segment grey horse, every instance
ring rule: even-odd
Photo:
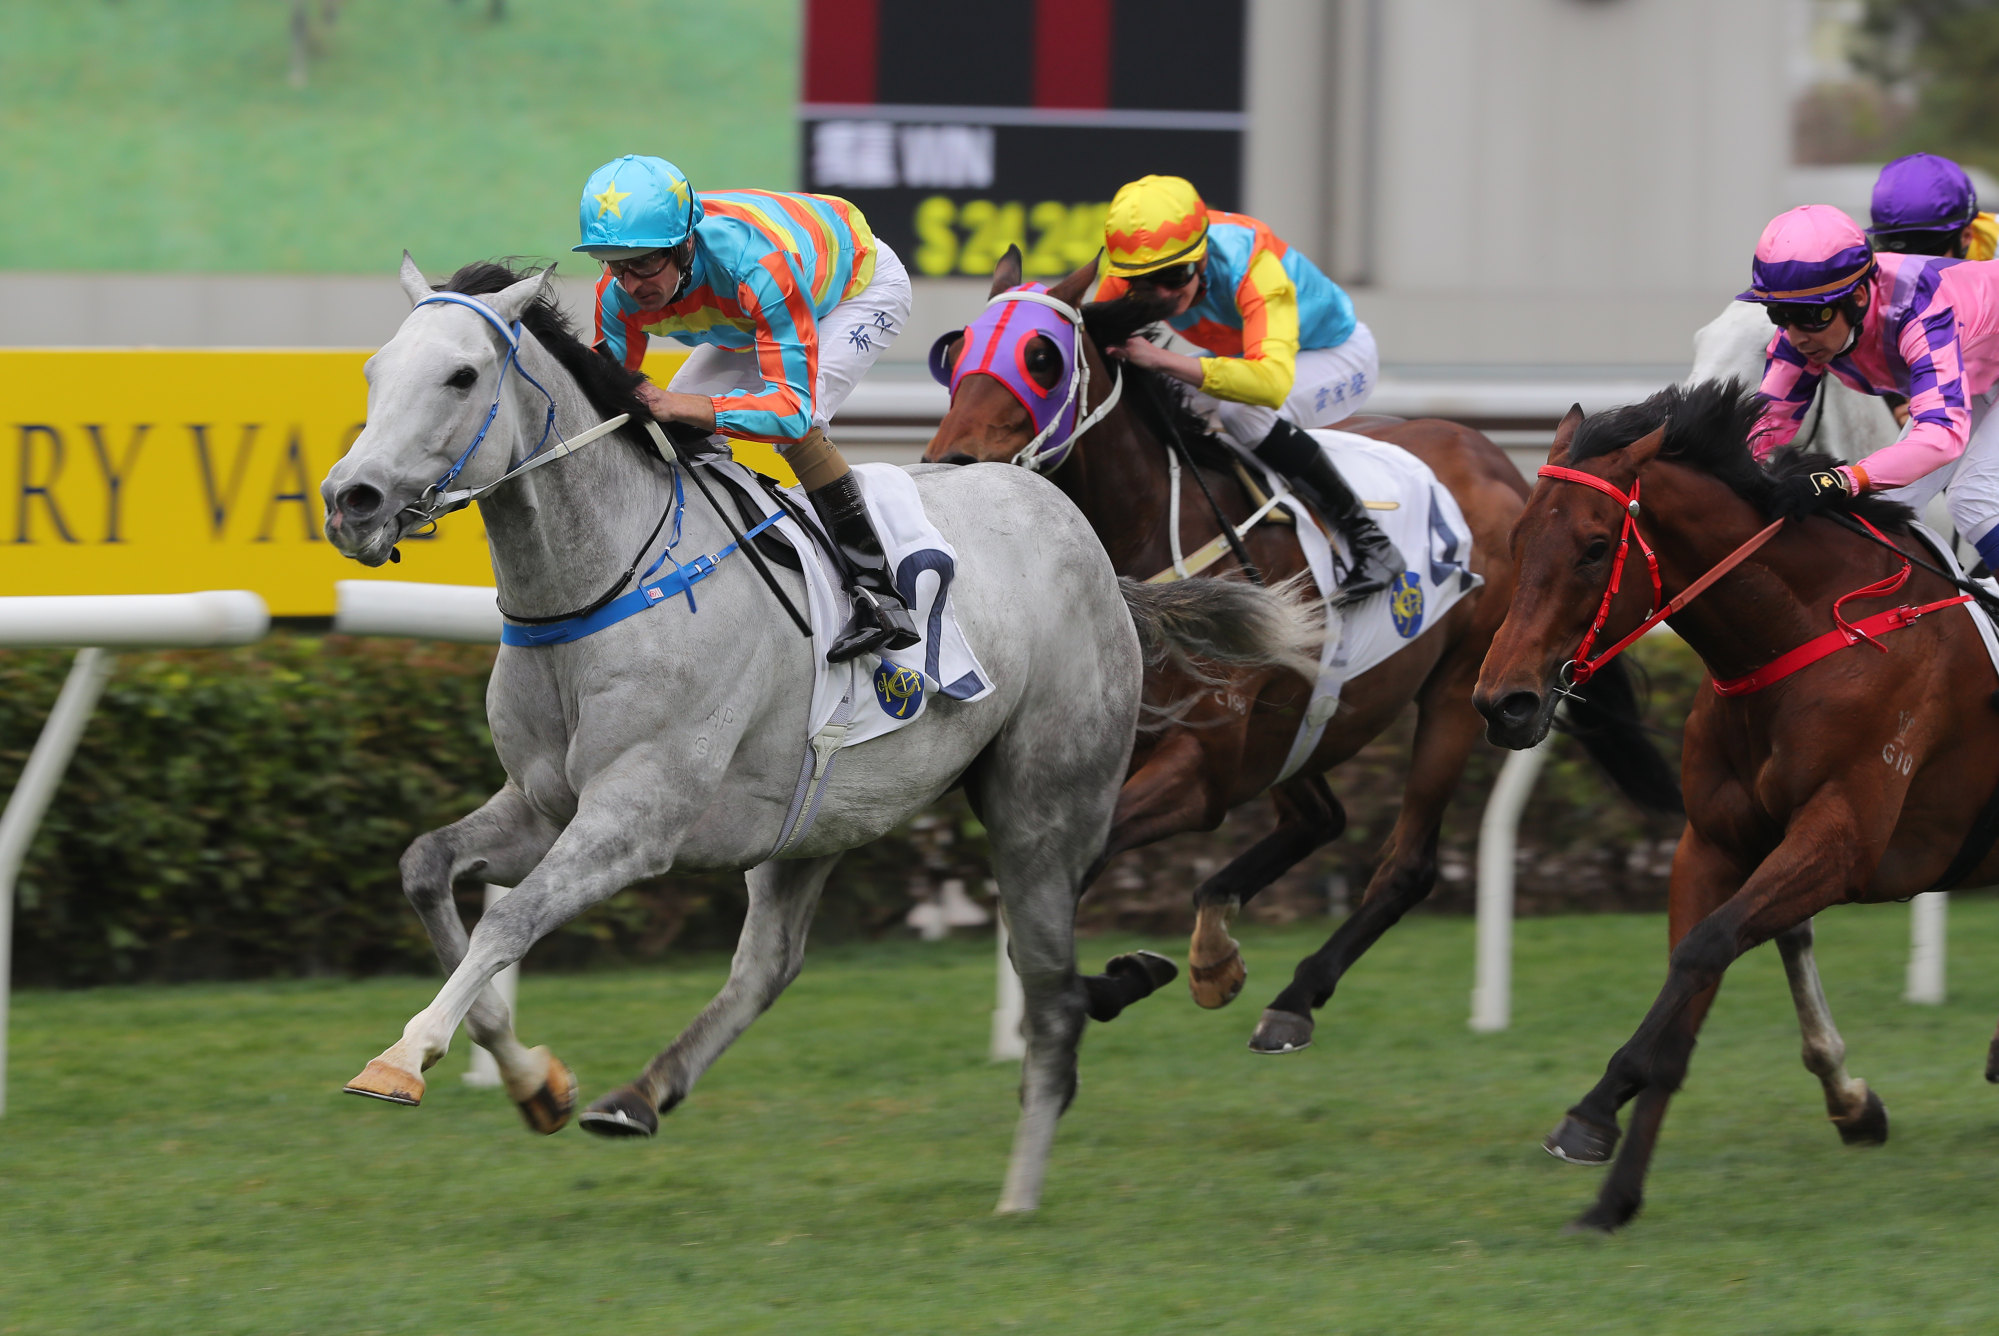
[[[405,889],[450,976],[436,997],[347,1089],[411,1105],[461,1022],[497,1059],[507,1090],[535,1131],[558,1131],[575,1105],[575,1078],[544,1048],[524,1048],[491,979],[549,931],[632,883],[676,868],[747,869],[748,911],[727,983],[696,1019],[630,1083],[595,1101],[580,1121],[604,1135],[645,1135],[799,972],[810,916],[840,852],[875,839],[958,784],[986,825],[1026,1007],[1021,1113],[999,1211],[1036,1207],[1057,1120],[1073,1094],[1084,1018],[1108,1019],[1173,976],[1163,957],[1119,957],[1100,976],[1080,976],[1074,964],[1074,905],[1098,865],[1133,742],[1148,654],[1312,666],[1319,628],[1283,593],[1214,580],[1151,588],[1120,583],[1089,527],[1059,491],[1023,469],[914,469],[928,515],[959,553],[950,596],[969,642],[998,688],[977,703],[937,698],[915,724],[842,753],[806,838],[775,860],[806,750],[813,654],[747,559],[725,559],[698,588],[698,613],[678,597],[571,644],[500,649],[488,689],[488,716],[507,784],[471,816],[416,839],[401,861]],[[644,421],[630,375],[579,343],[546,295],[547,272],[523,277],[498,265],[467,265],[445,288],[480,296],[440,301],[406,255],[401,280],[416,308],[368,365],[368,426],[322,484],[328,538],[341,553],[375,567],[436,513],[446,473],[469,491],[500,484],[480,501],[502,607],[520,620],[587,606],[628,563],[654,556],[677,469],[629,427],[534,472],[502,478],[541,446],[546,421],[568,438],[622,412]],[[725,520],[686,487],[677,555],[719,552],[732,538]],[[515,886],[467,935],[450,892],[458,878]],[[803,581],[782,568],[771,573],[803,607]]]

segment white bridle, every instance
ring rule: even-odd
[[[1061,408],[1050,423],[1015,454],[1011,462],[1037,472],[1054,469],[1065,462],[1077,439],[1103,420],[1120,399],[1122,387],[1121,371],[1114,369],[1112,386],[1103,401],[1086,416],[1081,416],[1081,408],[1087,400],[1089,375],[1084,345],[1084,318],[1077,308],[1044,292],[1018,288],[992,296],[987,307],[1003,302],[1028,301],[1057,311],[1072,325],[1074,339],[1069,382]],[[1074,405],[1080,416],[1071,430],[1059,443],[1046,444]]]

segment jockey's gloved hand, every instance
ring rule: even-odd
[[[1798,518],[1826,510],[1842,508],[1856,495],[1846,475],[1837,469],[1814,469],[1778,480],[1774,490],[1771,511],[1774,518]]]

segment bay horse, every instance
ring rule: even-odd
[[[576,1080],[546,1048],[523,1048],[491,979],[552,929],[635,881],[679,867],[745,869],[749,911],[726,985],[666,1050],[580,1115],[586,1131],[644,1137],[800,972],[811,913],[841,852],[877,837],[961,783],[986,826],[1026,1006],[1020,1118],[999,1210],[1036,1207],[1057,1120],[1075,1092],[1077,1048],[1086,1016],[1107,1020],[1172,976],[1171,962],[1150,954],[1121,957],[1097,977],[1077,973],[1073,934],[1076,900],[1101,853],[1139,714],[1144,654],[1240,645],[1251,658],[1289,660],[1311,643],[1290,605],[1268,590],[1218,589],[1193,602],[1119,581],[1090,531],[1053,486],[1017,471],[916,470],[925,512],[958,553],[950,603],[992,689],[977,700],[934,699],[910,726],[835,753],[807,723],[824,637],[804,639],[778,611],[777,587],[801,607],[803,578],[779,569],[761,584],[734,531],[684,457],[629,426],[590,449],[582,442],[625,420],[649,424],[632,374],[580,343],[552,301],[547,272],[523,275],[497,264],[469,265],[434,292],[405,255],[401,282],[416,308],[368,363],[368,425],[323,483],[327,538],[344,556],[378,567],[408,534],[478,494],[508,629],[488,686],[487,717],[508,780],[476,813],[415,840],[401,862],[405,888],[449,976],[439,994],[347,1088],[352,1093],[413,1105],[461,1022],[497,1059],[507,1090],[534,1131],[556,1132],[574,1108]],[[453,882],[472,877],[516,888],[466,932],[452,898]],[[890,708],[880,672],[848,685],[866,708]]]
[[[1991,848],[1999,775],[1999,716],[1993,668],[1963,595],[1902,555],[1936,562],[1909,530],[1910,511],[1881,497],[1860,498],[1840,518],[1775,516],[1774,481],[1837,460],[1788,450],[1760,468],[1747,449],[1759,407],[1732,382],[1707,382],[1587,420],[1574,408],[1562,423],[1512,541],[1519,582],[1474,696],[1496,744],[1523,749],[1542,738],[1564,684],[1589,675],[1590,653],[1646,622],[1648,601],[1700,656],[1712,677],[1686,719],[1682,773],[1688,821],[1671,869],[1667,980],[1633,1037],[1613,1055],[1603,1077],[1545,1141],[1552,1155],[1584,1164],[1608,1161],[1619,1140],[1618,1111],[1635,1098],[1629,1134],[1594,1204],[1571,1228],[1615,1231],[1640,1210],[1645,1174],[1671,1094],[1683,1083],[1698,1031],[1729,963],[1761,942],[1776,939],[1802,1028],[1804,1065],[1821,1080],[1830,1118],[1847,1144],[1880,1144],[1888,1135],[1886,1108],[1863,1080],[1852,1077],[1812,959],[1812,916],[1831,905],[1901,900],[1960,881],[1983,885],[1999,876]],[[1999,1037],[1985,1072],[1999,1081]]]
[[[1421,458],[1454,495],[1474,535],[1470,565],[1486,582],[1386,661],[1348,680],[1317,748],[1291,778],[1279,780],[1310,693],[1310,681],[1278,667],[1231,670],[1217,682],[1160,665],[1148,677],[1147,700],[1156,705],[1195,700],[1141,735],[1116,810],[1106,856],[1192,830],[1214,830],[1232,810],[1268,792],[1278,815],[1275,829],[1203,883],[1194,894],[1197,917],[1189,948],[1190,988],[1202,1007],[1224,1006],[1240,992],[1247,974],[1228,927],[1243,903],[1343,830],[1346,814],[1322,775],[1380,734],[1414,700],[1418,718],[1402,806],[1360,904],[1265,1009],[1248,1046],[1261,1054],[1291,1053],[1310,1043],[1314,1010],[1326,1004],[1346,970],[1435,885],[1439,824],[1482,725],[1469,700],[1479,665],[1511,595],[1514,574],[1505,541],[1527,491],[1514,465],[1482,434],[1451,422],[1350,419],[1347,428],[1398,446]],[[1203,494],[1212,494],[1231,525],[1241,524],[1259,505],[1228,449],[1212,438],[1166,381],[1122,363],[1122,400],[1107,403],[1116,385],[1102,352],[1152,321],[1144,306],[1127,301],[1090,306],[1072,351],[1037,332],[1013,352],[1042,389],[1055,391],[1066,370],[1086,373],[1089,402],[1080,405],[1073,446],[1047,476],[1082,510],[1120,574],[1146,580],[1172,566],[1170,440],[1175,435],[1191,447],[1192,464],[1179,484],[1180,546],[1190,553],[1220,534]],[[1644,805],[1678,811],[1678,794],[1668,766],[1642,732],[1630,680],[1617,671],[1597,678],[1571,709],[1580,739],[1623,791]],[[1014,460],[1036,433],[1028,412],[998,380],[980,374],[961,379],[924,459],[965,464]],[[1275,583],[1303,576],[1306,562],[1292,530],[1265,524],[1240,539],[1261,576]],[[1080,306],[1096,272],[1085,265],[1045,294],[1072,308]],[[996,302],[1021,286],[1020,254],[1011,248],[996,268],[991,293]],[[1190,584],[1235,583],[1245,572],[1232,554]],[[939,340],[938,365],[947,367],[961,345],[962,335]]]

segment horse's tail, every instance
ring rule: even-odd
[[[1139,636],[1148,668],[1171,666],[1201,681],[1217,680],[1204,664],[1240,668],[1276,667],[1293,671],[1309,682],[1316,680],[1324,631],[1323,612],[1317,601],[1303,596],[1308,576],[1303,573],[1278,585],[1265,587],[1234,580],[1196,578],[1161,584],[1149,584],[1120,576],[1121,591]]]
[[[1643,726],[1641,708],[1631,674],[1623,660],[1613,660],[1603,665],[1584,685],[1573,689],[1566,711],[1566,727],[1620,791],[1642,808],[1675,814],[1684,813],[1683,794],[1672,768]]]

